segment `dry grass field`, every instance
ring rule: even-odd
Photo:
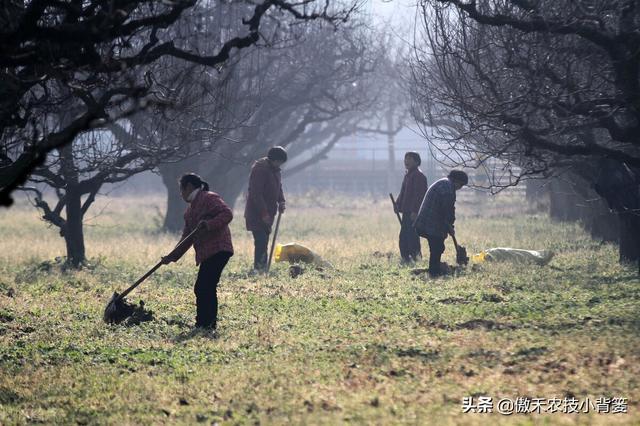
[[[640,282],[635,269],[618,265],[616,247],[590,240],[578,225],[551,223],[544,214],[528,212],[521,199],[504,195],[476,204],[472,196],[458,206],[457,236],[471,253],[496,246],[555,250],[556,256],[548,266],[490,263],[435,281],[411,274],[411,268],[400,267],[397,247],[398,223],[386,199],[334,200],[312,195],[290,199],[282,224],[280,241],[304,243],[336,267],[322,272],[310,270],[295,280],[288,275],[287,265],[276,264],[270,277],[249,275],[251,243],[239,209],[231,226],[236,250],[218,288],[221,303],[218,340],[190,334],[194,318],[193,283],[197,272],[191,251],[177,264],[162,268],[131,295],[131,301],[143,300],[154,313],[154,320],[130,327],[105,325],[100,318],[112,291],[124,289],[172,247],[178,237],[158,232],[160,198],[103,198],[93,210],[100,215],[90,220],[85,231],[89,265],[81,271],[62,270],[55,258],[64,254],[63,240],[24,203],[0,212],[0,424],[54,423],[59,424],[337,424],[640,424]],[[462,399],[493,397],[493,413],[463,413]],[[560,399],[564,405],[556,413],[524,407],[524,398]],[[497,401],[522,397],[520,410],[534,413],[499,414]],[[577,400],[588,413],[561,413]],[[454,264],[454,252],[448,239],[445,261]],[[611,410],[626,408],[627,413],[599,413],[607,403]]]

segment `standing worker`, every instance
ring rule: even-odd
[[[444,242],[448,235],[455,236],[454,226],[455,218],[455,211],[456,191],[468,184],[468,177],[465,172],[458,170],[452,170],[447,177],[437,181],[429,187],[419,210],[415,223],[415,228],[419,235],[425,237],[428,241],[430,251],[429,264],[429,274],[433,277],[441,275],[440,265],[441,261],[441,256],[445,249]]]
[[[415,222],[421,203],[428,188],[427,178],[419,168],[421,161],[420,155],[416,152],[406,152],[404,159],[404,163],[407,170],[403,180],[400,193],[394,206],[396,213],[402,213],[401,227],[399,237],[399,244],[400,252],[403,264],[415,262],[422,258],[421,251],[420,240],[413,224]]]
[[[254,269],[259,272],[267,268],[268,240],[276,213],[285,211],[285,200],[282,189],[280,168],[287,160],[287,153],[283,147],[276,146],[269,149],[267,156],[256,161],[252,167],[249,180],[247,200],[245,209],[246,229],[252,232],[254,240]]]
[[[185,224],[181,241],[194,230],[198,229],[192,241],[196,255],[196,264],[200,266],[194,289],[196,297],[196,328],[208,330],[215,333],[218,309],[217,287],[223,270],[233,254],[233,249],[230,230],[228,224],[232,221],[233,215],[231,210],[217,193],[209,192],[209,185],[196,174],[190,173],[182,176],[179,182],[182,198],[189,204],[184,215]],[[176,247],[170,254],[162,259],[164,265],[179,260],[189,248],[191,244]]]

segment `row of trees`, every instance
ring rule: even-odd
[[[536,1],[520,0],[502,1],[424,0],[420,3],[422,10],[422,38],[416,45],[412,69],[414,115],[427,137],[437,140],[451,164],[480,167],[492,158],[500,158],[505,165],[503,173],[491,184],[495,187],[516,184],[525,177],[578,176],[581,184],[594,188],[619,215],[621,236],[632,236],[634,243],[621,245],[621,259],[639,260],[640,224],[640,137],[640,2],[633,0],[544,0]]]
[[[156,7],[144,2],[122,1],[108,6],[102,2],[18,2],[2,16],[20,23],[0,36],[0,43],[20,36],[19,49],[3,51],[5,62],[15,60],[15,68],[3,68],[24,90],[12,95],[16,106],[2,105],[0,188],[4,204],[10,204],[10,193],[17,188],[35,193],[34,205],[42,211],[44,220],[59,230],[66,243],[68,262],[77,267],[86,260],[83,220],[104,185],[120,182],[149,169],[161,173],[168,195],[165,228],[172,231],[181,229],[182,204],[177,191],[177,178],[186,171],[197,171],[232,204],[243,189],[250,165],[273,144],[287,146],[293,158],[317,146],[317,153],[286,172],[292,174],[321,159],[343,137],[359,132],[393,134],[400,130],[406,110],[396,86],[387,83],[397,72],[398,58],[391,55],[389,38],[377,36],[357,13],[356,4],[345,7],[311,1],[296,3],[269,0],[255,5],[243,2],[174,2]],[[19,62],[29,45],[36,50],[35,80],[28,80]],[[47,68],[41,69],[46,54],[54,58]],[[43,43],[41,31],[50,35],[51,42]],[[53,188],[52,194],[43,195],[42,187]],[[390,114],[395,118],[393,127],[387,124]],[[92,61],[83,56],[92,48]],[[33,31],[28,33],[28,19]]]
[[[324,20],[336,24],[347,20],[358,4],[341,8],[332,6],[329,2],[272,0],[265,0],[256,4],[240,3],[241,9],[236,15],[224,15],[225,10],[236,2],[198,2],[194,0],[174,0],[170,2],[151,2],[140,0],[81,1],[33,0],[8,0],[0,7],[0,139],[2,143],[0,170],[0,204],[10,206],[12,192],[26,181],[29,175],[47,159],[47,155],[68,145],[84,132],[128,117],[141,109],[178,102],[179,88],[162,84],[167,67],[176,62],[201,65],[214,74],[233,56],[232,52],[254,46],[263,40],[268,43],[270,34],[261,32],[267,21],[277,28],[280,21],[286,28],[296,21]],[[229,22],[234,17],[240,24]]]
[[[186,170],[199,172],[232,204],[243,189],[250,164],[274,144],[287,146],[293,158],[318,146],[317,153],[286,172],[291,174],[321,159],[343,137],[357,133],[381,133],[391,137],[403,126],[407,110],[401,81],[403,61],[387,38],[374,33],[356,12],[356,5],[344,7],[310,1],[300,3],[266,0],[257,4],[184,0],[160,4],[128,0],[72,2],[14,0],[0,10],[2,59],[0,114],[0,189],[3,204],[10,204],[10,193],[26,181],[55,188],[55,204],[49,204],[35,187],[35,203],[49,223],[59,228],[67,243],[68,259],[78,266],[85,258],[82,220],[104,184],[119,182],[146,169],[160,172],[168,190],[165,229],[177,230],[182,222],[176,179]],[[513,185],[528,177],[573,176],[574,187],[589,186],[607,201],[609,207],[618,213],[622,259],[635,260],[640,256],[640,194],[638,188],[640,161],[640,3],[632,0],[500,1],[422,0],[422,34],[414,46],[409,83],[414,118],[452,166],[490,168],[488,185],[495,188]],[[499,174],[493,166],[497,157],[504,166]]]
[[[402,117],[407,114],[407,104],[394,108],[390,101],[403,96],[387,81],[392,81],[399,58],[391,56],[388,39],[380,38],[362,23],[354,20],[339,32],[326,28],[308,28],[289,49],[260,49],[253,52],[256,56],[253,60],[262,64],[256,83],[260,90],[253,99],[254,110],[243,125],[229,130],[225,135],[227,142],[215,150],[175,163],[160,165],[159,170],[167,189],[167,211],[164,228],[176,232],[182,225],[182,208],[176,185],[177,178],[186,170],[197,170],[231,205],[235,202],[246,185],[250,167],[255,160],[264,156],[269,146],[280,145],[288,148],[290,164],[296,162],[296,157],[305,155],[305,159],[285,168],[284,174],[286,178],[323,159],[341,138],[360,133],[397,133],[402,127]],[[397,118],[395,126],[388,127],[385,120],[389,112]],[[247,78],[237,71],[233,78],[234,84],[240,84]],[[307,155],[313,147],[315,154]]]

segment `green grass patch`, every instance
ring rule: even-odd
[[[410,268],[399,266],[396,219],[386,204],[359,199],[357,209],[345,204],[317,207],[311,200],[292,200],[283,221],[281,242],[297,241],[310,247],[335,265],[335,270],[307,271],[296,279],[289,277],[286,265],[276,264],[270,277],[248,275],[252,245],[239,213],[232,227],[237,252],[219,284],[220,324],[218,340],[191,333],[195,310],[192,286],[197,272],[191,253],[177,265],[164,267],[131,295],[131,301],[144,300],[155,320],[130,327],[105,325],[101,314],[113,291],[123,289],[146,271],[178,238],[153,231],[153,211],[137,221],[130,219],[146,200],[125,208],[119,206],[86,231],[90,265],[81,271],[65,270],[53,255],[59,242],[23,206],[0,214],[0,229],[8,231],[0,261],[0,424],[52,423],[109,424],[207,423],[252,424],[312,423],[437,424],[638,424],[640,393],[640,282],[635,269],[618,265],[615,247],[590,240],[577,225],[556,224],[539,215],[504,216],[497,203],[480,208],[459,206],[458,237],[471,253],[494,246],[555,250],[556,256],[547,267],[490,262],[448,278],[433,280],[412,274]],[[628,397],[628,414],[534,415],[462,414],[462,397],[484,395],[500,398]],[[19,253],[9,249],[25,240],[33,242]],[[455,262],[451,244],[448,240],[445,261]],[[123,219],[127,226],[114,228],[111,222]]]

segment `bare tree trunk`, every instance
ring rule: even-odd
[[[67,253],[67,261],[74,267],[80,267],[85,261],[85,249],[83,229],[83,215],[81,207],[81,196],[73,189],[66,191],[66,226],[64,232],[64,236]]]
[[[550,211],[550,216],[555,220],[572,222],[579,221],[590,234],[592,238],[615,243],[619,242],[620,234],[619,218],[617,214],[610,211],[605,201],[600,198],[589,186],[587,181],[576,175],[565,175],[564,180],[554,179],[549,183]]]
[[[167,206],[163,226],[163,230],[175,233],[180,232],[183,228],[184,221],[183,217],[185,206],[180,193],[178,180],[187,166],[181,162],[179,163],[164,164],[159,166],[159,171],[167,191]]]
[[[85,250],[83,228],[83,215],[81,200],[81,194],[78,190],[78,184],[79,178],[73,155],[72,144],[59,150],[61,163],[61,172],[64,177],[66,183],[65,192],[65,203],[66,219],[64,229],[62,229],[62,234],[65,240],[67,255],[67,262],[74,267],[80,267],[85,261]]]
[[[542,201],[544,196],[548,192],[546,186],[544,186],[546,181],[539,179],[527,179],[525,186],[525,192],[526,198],[529,203],[538,203]]]
[[[631,168],[625,164],[614,160],[604,159],[598,163],[598,173],[594,189],[607,201],[609,209],[617,212],[619,220],[619,259],[621,263],[632,262],[638,262],[639,272],[640,274],[640,217],[638,213],[640,209],[640,170]]]
[[[624,212],[619,213],[620,223],[620,247],[619,245],[620,262],[623,263],[640,262],[640,220],[639,220],[636,212]]]
[[[640,219],[635,208],[639,203],[637,199],[638,194],[632,185],[627,184],[627,188],[632,189],[620,190],[625,187],[625,182],[614,181],[608,182],[614,171],[623,167],[617,164],[609,165],[609,169],[605,168],[606,164],[601,166],[601,177],[596,180],[599,184],[599,193],[595,192],[584,177],[577,175],[567,174],[564,179],[554,179],[549,183],[550,193],[550,215],[553,219],[563,221],[580,221],[593,238],[619,244],[619,262],[624,263],[633,263],[637,262],[640,269]],[[626,210],[622,210],[621,205],[627,205]]]
[[[212,191],[217,192],[222,197],[226,204],[233,208],[237,200],[248,182],[250,170],[248,167],[241,165],[236,165],[229,169],[229,170],[216,173],[209,173],[206,177],[210,185]]]
[[[549,183],[549,210],[550,216],[553,220],[573,222],[579,220],[580,218],[576,204],[576,196],[573,189],[569,183],[564,180],[554,179]]]
[[[587,216],[584,220],[585,226],[590,233],[592,238],[614,243],[618,243],[620,236],[620,223],[619,216],[608,209],[605,203],[600,200],[598,203],[594,203],[593,207],[585,212]]]

